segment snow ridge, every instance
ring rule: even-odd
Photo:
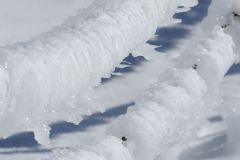
[[[99,85],[102,77],[108,77],[114,67],[120,63],[123,58],[127,56],[134,47],[148,40],[154,33],[159,24],[167,24],[173,14],[176,7],[179,3],[174,0],[107,0],[109,1],[102,0],[95,3],[87,9],[82,10],[75,16],[68,19],[60,26],[47,33],[35,38],[28,42],[20,43],[0,48],[0,105],[0,127],[1,125],[0,137],[4,137],[17,132],[26,130],[35,132],[36,139],[42,143],[48,143],[49,123],[55,121],[64,119],[70,122],[79,123],[83,115],[89,114],[104,109],[95,107],[88,107],[88,101],[90,104],[93,100],[86,95],[89,89]]]
[[[229,35],[225,34],[219,26],[209,33],[205,34],[201,39],[194,42],[193,46],[190,46],[176,61],[176,68],[171,71],[168,71],[160,77],[158,82],[151,87],[143,96],[143,100],[137,103],[137,105],[128,110],[127,114],[120,117],[110,129],[106,132],[120,138],[124,136],[128,137],[128,143],[127,147],[135,159],[142,160],[147,159],[152,160],[159,154],[165,151],[171,146],[171,142],[178,141],[188,134],[196,135],[185,130],[192,125],[191,128],[196,128],[196,123],[200,123],[201,120],[205,119],[205,112],[216,106],[211,106],[214,99],[217,95],[217,91],[219,84],[227,70],[234,63],[233,42]],[[192,68],[195,64],[198,66],[196,70]]]
[[[233,50],[233,42],[230,36],[224,33],[220,27],[216,27],[206,33],[201,33],[196,36],[203,35],[200,39],[195,39],[192,45],[188,46],[180,55],[176,60],[175,68],[167,71],[159,78],[158,82],[153,84],[142,96],[142,100],[138,101],[136,105],[130,108],[127,113],[116,120],[106,133],[112,136],[108,136],[103,140],[99,140],[94,147],[72,150],[69,152],[56,151],[54,155],[55,160],[71,159],[73,157],[77,157],[77,159],[88,159],[100,156],[95,159],[112,160],[135,160],[133,159],[141,160],[176,159],[182,151],[175,151],[166,157],[161,154],[170,149],[173,142],[180,142],[189,137],[194,137],[198,132],[198,127],[203,121],[207,117],[206,113],[216,106],[219,101],[217,91],[221,81],[229,67],[233,64],[235,57]],[[125,145],[120,144],[123,136],[128,139]],[[88,155],[83,154],[86,150]],[[105,149],[105,143],[108,146]],[[213,82],[217,83],[212,86]],[[193,66],[197,66],[194,70]],[[212,104],[214,100],[216,104]],[[189,61],[182,61],[183,59]]]

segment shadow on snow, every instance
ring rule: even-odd
[[[50,134],[50,139],[53,139],[62,134],[66,133],[70,133],[82,131],[87,131],[88,129],[97,125],[102,125],[108,123],[108,119],[111,118],[117,117],[121,115],[126,113],[128,108],[129,107],[134,105],[134,101],[126,104],[120,105],[113,108],[109,109],[103,113],[95,113],[89,116],[87,116],[78,124],[80,125],[76,125],[72,123],[64,122],[60,122],[54,123],[50,125],[51,129]],[[33,132],[22,132],[24,133],[19,133],[9,137],[5,139],[0,139],[0,148],[31,148],[30,150],[18,151],[0,151],[0,154],[4,154],[23,153],[35,153],[44,152],[48,152],[51,150],[47,150],[39,148],[40,146],[34,138],[34,136]]]
[[[177,19],[181,19],[181,23],[171,27],[164,27],[158,28],[155,34],[156,35],[155,39],[150,40],[146,43],[157,46],[156,50],[163,53],[168,51],[176,47],[178,40],[185,38],[190,34],[191,30],[187,29],[186,25],[192,25],[196,24],[200,22],[205,18],[208,13],[208,8],[212,0],[199,0],[199,4],[194,7],[190,8],[190,10],[186,12],[176,13],[173,17]],[[108,118],[117,117],[127,112],[128,107],[134,105],[134,101],[130,103],[124,104],[110,109],[103,113],[96,113],[86,117],[77,126],[71,123],[65,122],[60,122],[49,125],[51,126],[50,138],[52,139],[56,138],[60,135],[65,133],[69,133],[83,131],[87,131],[91,127],[108,123]],[[45,150],[40,148],[40,146],[34,138],[34,134],[31,132],[25,132],[23,133],[19,133],[15,135],[9,137],[5,139],[0,139],[0,148],[29,148],[29,150],[17,151],[1,151],[0,154],[6,154],[29,153],[36,153],[49,152],[52,150]],[[121,64],[126,65],[128,66],[123,68],[116,67],[114,73],[119,73],[124,74],[135,72],[134,67],[135,67],[147,61],[142,57],[133,57],[131,53],[130,55],[124,59]],[[112,74],[111,78],[103,78],[102,81],[103,84],[108,82],[118,77],[116,74]],[[182,6],[178,7],[182,9]]]

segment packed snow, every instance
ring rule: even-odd
[[[93,1],[86,2],[76,1],[67,2],[62,0],[59,4],[61,9],[65,3],[73,6],[55,21],[36,31],[15,38],[10,42],[8,38],[2,37],[4,43],[10,43],[17,41],[27,41],[6,45],[0,47],[0,136],[5,139],[0,139],[0,159],[9,160],[15,159],[58,160],[175,160],[192,160],[202,156],[202,159],[238,160],[240,156],[237,142],[239,130],[237,123],[239,112],[238,105],[240,101],[238,94],[239,68],[237,64],[239,62],[240,4],[238,0],[220,0],[216,1],[206,0],[197,1],[186,0],[182,1],[172,0],[103,0]],[[28,148],[15,146],[13,140],[19,141],[18,135],[7,138],[13,134],[33,130],[36,141]],[[75,16],[69,17],[61,24],[64,18],[73,14],[76,9],[80,9]],[[52,1],[39,3],[51,6],[58,2]],[[13,0],[6,2],[2,0],[2,3],[10,4]],[[29,141],[24,133],[25,137],[24,144]],[[209,156],[216,152],[215,157]],[[47,30],[51,30],[43,34]]]

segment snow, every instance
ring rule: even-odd
[[[107,133],[119,137],[125,136],[129,139],[127,148],[129,149],[135,159],[141,160],[148,159],[152,159],[171,146],[172,141],[186,137],[184,131],[189,126],[185,126],[187,121],[191,121],[191,125],[200,123],[201,119],[204,119],[207,110],[214,107],[209,99],[213,100],[215,97],[215,89],[218,89],[220,82],[228,69],[234,61],[234,56],[232,47],[233,45],[232,39],[222,31],[222,29],[217,27],[213,29],[213,31],[205,33],[200,39],[195,41],[192,46],[190,45],[177,60],[176,67],[171,72],[171,70],[160,76],[158,82],[152,85],[135,107],[130,108],[126,114],[122,116],[108,129]],[[200,67],[195,71],[192,67],[195,62]],[[210,69],[208,64],[212,64]],[[184,125],[184,130],[180,127]],[[196,134],[193,129],[192,134]]]
[[[222,145],[211,148],[201,149],[209,146],[201,145],[212,141],[220,135],[227,136],[229,140],[223,153],[225,157],[216,159],[239,159],[238,130],[239,111],[238,107],[239,101],[238,87],[239,76],[225,75],[232,64],[238,62],[239,45],[239,22],[237,18],[232,16],[231,12],[235,11],[231,2],[222,0],[214,1],[206,18],[202,23],[191,26],[186,24],[184,20],[174,20],[178,29],[183,29],[190,31],[176,47],[169,47],[173,50],[159,53],[155,50],[155,46],[151,46],[145,43],[153,34],[158,25],[166,26],[173,22],[170,18],[177,5],[185,5],[175,12],[179,13],[190,10],[189,16],[193,17],[200,13],[194,12],[187,5],[194,5],[193,1],[168,1],[120,0],[102,0],[94,2],[90,8],[79,11],[77,15],[68,19],[60,26],[54,28],[49,32],[35,38],[30,41],[1,47],[0,88],[0,116],[1,136],[5,136],[22,131],[34,131],[36,140],[41,143],[47,145],[33,148],[0,149],[1,159],[26,159],[67,160],[71,159],[80,160],[135,160],[161,160],[191,159],[191,157],[181,157],[185,152],[197,152],[197,154],[204,154],[210,150],[218,150]],[[56,134],[49,145],[48,135],[50,130],[49,124],[59,120],[63,120],[77,124],[75,129],[67,134]],[[118,118],[104,114],[99,118],[95,112],[99,111],[103,112],[113,106],[135,101],[126,105],[131,105],[123,115]],[[126,60],[124,63],[119,64],[131,51],[134,56],[144,56],[145,60],[138,64],[132,64]],[[209,123],[206,119],[214,113],[225,116],[227,128],[224,121],[217,123]],[[108,77],[112,76],[108,82],[100,84],[101,78]],[[130,73],[118,72],[130,67]],[[122,143],[121,139],[124,135],[127,139],[126,143]],[[89,124],[85,122],[93,117],[94,121]],[[225,23],[229,23],[229,27],[221,28]],[[117,65],[118,67],[115,72],[111,73]],[[92,115],[86,119],[85,115]],[[47,154],[40,152],[46,150]],[[155,41],[159,38],[156,34]],[[193,148],[200,144],[200,147]],[[162,6],[162,10],[157,9]]]
[[[122,144],[120,140],[114,137],[107,137],[107,138],[101,141],[96,143],[92,146],[88,148],[88,151],[76,149],[73,149],[72,151],[61,149],[63,150],[56,150],[54,156],[48,159],[55,160],[67,160],[71,159],[78,160],[104,160],[108,159],[115,160],[132,160],[131,156],[127,150]]]
[[[94,97],[90,97],[88,93],[94,87],[100,84],[101,78],[108,77],[111,72],[121,61],[125,57],[138,45],[146,41],[152,36],[159,25],[168,23],[176,7],[176,1],[140,0],[125,0],[119,1],[115,0],[105,1],[95,1],[88,9],[80,10],[76,16],[71,17],[60,26],[54,28],[49,32],[34,38],[30,41],[1,47],[1,73],[3,73],[0,79],[2,85],[1,96],[1,118],[0,125],[2,128],[0,135],[4,137],[20,131],[35,131],[35,137],[41,143],[48,143],[49,123],[63,119],[78,124],[82,117],[97,111],[103,111],[106,109],[96,107],[94,103]]]
[[[240,15],[240,1],[238,0],[233,0],[233,11],[239,15]]]
[[[193,43],[178,60],[177,67],[192,67],[195,63],[197,66],[197,70],[200,75],[204,78],[207,83],[208,87],[214,90],[216,89],[215,85],[217,85],[218,86],[222,79],[222,78],[228,70],[230,66],[234,63],[236,57],[233,53],[234,42],[232,42],[232,38],[224,33],[220,27],[215,27],[213,32],[212,35],[218,35],[218,39],[222,41],[222,45],[219,45],[218,43],[213,36],[207,39],[203,38],[197,43]],[[206,35],[203,32],[203,37]],[[212,47],[212,46],[216,46],[217,47]]]
[[[64,20],[71,16],[75,15],[78,9],[86,8],[94,1],[92,0],[34,0],[0,0],[0,46],[7,45],[21,41],[28,41],[32,38],[48,31],[54,26],[61,25]]]

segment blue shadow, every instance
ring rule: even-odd
[[[165,53],[170,50],[175,48],[177,45],[179,40],[185,38],[191,34],[191,30],[187,29],[186,25],[194,25],[202,21],[208,14],[208,9],[211,3],[211,0],[199,0],[197,5],[193,7],[188,11],[174,14],[173,18],[182,20],[181,21],[181,23],[175,25],[170,27],[162,27],[157,29],[155,35],[154,39],[149,39],[151,40],[147,41],[148,44],[156,46],[155,50],[162,53]],[[111,74],[110,78],[102,78],[102,84],[103,84],[112,80],[133,72],[135,71],[134,68],[139,65],[147,61],[142,57],[133,57],[132,54],[128,54],[130,55],[124,59],[121,64],[125,64],[130,65],[130,66],[123,68],[118,68],[120,67],[115,68],[114,72],[112,73],[119,73],[123,74],[120,76],[114,75],[116,74]],[[183,8],[183,6],[179,6],[179,8]]]
[[[156,37],[154,40],[150,40],[146,43],[157,46],[156,50],[160,52],[166,52],[176,46],[178,40],[185,38],[190,34],[190,30],[186,29],[183,25],[193,25],[203,20],[208,12],[208,8],[212,0],[199,0],[199,5],[192,7],[190,11],[181,13],[175,13],[174,18],[183,20],[181,21],[183,22],[172,27],[168,27],[158,28],[156,32]],[[65,122],[60,122],[49,125],[51,126],[50,138],[54,139],[60,135],[66,133],[80,132],[87,131],[91,127],[108,123],[108,118],[117,117],[127,112],[128,107],[134,105],[134,102],[129,103],[112,108],[103,113],[96,113],[84,118],[79,125],[75,125],[71,123]],[[22,148],[20,147],[29,148],[31,149],[27,151],[19,151],[22,153],[30,153],[49,152],[49,150],[39,149],[39,145],[40,146],[34,138],[34,134],[31,132],[23,132],[9,137],[5,139],[0,139],[0,148]],[[130,65],[124,68],[115,68],[114,73],[121,73],[125,74],[128,73],[135,72],[134,67],[135,67],[147,61],[142,57],[134,57],[130,53],[129,56],[124,59],[121,64]],[[105,83],[119,76],[113,75],[109,78],[103,78],[101,83]],[[18,151],[14,151],[10,152],[0,152],[0,154],[15,154],[20,152]]]
[[[208,14],[208,9],[212,1],[213,0],[198,0],[198,5],[197,5],[193,7],[188,11],[186,12],[176,13],[173,17],[176,19],[181,19],[181,24],[189,25],[193,25],[198,23],[202,21]],[[181,8],[180,6],[179,8]]]
[[[113,73],[121,73],[123,74],[135,72],[134,67],[138,66],[145,62],[147,60],[142,56],[134,57],[130,52],[129,56],[124,59],[124,60],[120,63],[124,65],[128,65],[128,66],[123,68],[117,67],[115,69]],[[119,78],[119,76],[112,74],[111,74],[110,78],[102,78],[101,84],[102,83],[103,84],[117,78]]]
[[[233,64],[226,74],[226,76],[230,75],[239,74],[240,72],[240,63],[236,64]]]
[[[164,53],[172,49],[176,48],[177,45],[179,40],[185,38],[190,35],[191,31],[191,30],[186,27],[187,26],[194,25],[202,21],[208,14],[208,9],[211,3],[211,0],[199,0],[197,5],[193,7],[191,7],[189,11],[185,12],[176,13],[173,17],[173,18],[182,20],[180,21],[182,22],[178,24],[171,27],[162,27],[157,29],[154,39],[147,41],[148,44],[158,46],[155,50]],[[179,8],[183,8],[183,6],[179,6]]]
[[[34,138],[34,136],[33,132],[21,132],[23,133],[19,133],[11,136],[5,139],[0,139],[0,148],[9,148],[16,147],[14,148],[20,147],[18,148],[23,147],[31,148],[33,147],[37,147],[40,145],[37,142]]]
[[[132,102],[130,103],[124,104],[110,109],[103,113],[95,113],[91,115],[84,118],[85,119],[81,121],[79,125],[76,125],[72,123],[66,122],[59,122],[51,125],[52,130],[51,128],[50,137],[51,139],[55,138],[59,135],[63,134],[64,133],[69,133],[83,131],[87,131],[87,129],[93,127],[97,125],[102,125],[108,123],[108,119],[110,118],[117,117],[126,113],[128,108],[131,106],[132,106],[136,103]]]
[[[60,135],[65,133],[82,132],[87,131],[88,129],[97,125],[102,125],[108,123],[108,119],[110,118],[117,117],[127,112],[127,109],[135,104],[134,102],[131,102],[126,104],[120,105],[110,109],[103,113],[95,113],[89,116],[87,116],[77,125],[67,122],[58,122],[50,125],[51,129],[50,134],[50,138],[52,139],[56,138]],[[9,137],[5,139],[0,139],[0,148],[29,148],[29,150],[22,151],[18,151],[0,152],[0,154],[5,154],[24,153],[33,153],[46,152],[50,152],[51,151],[42,149],[38,148],[41,147],[34,138],[34,133],[32,132],[23,132]]]

